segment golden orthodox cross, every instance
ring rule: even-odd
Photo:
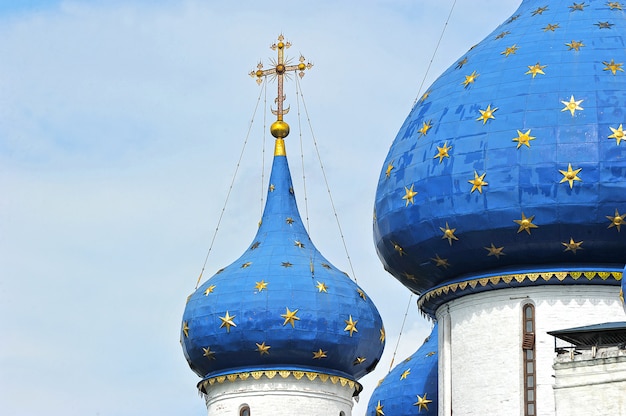
[[[289,107],[286,109],[283,108],[283,103],[286,98],[283,91],[283,83],[284,75],[290,71],[299,72],[298,74],[301,78],[305,75],[304,71],[311,68],[314,65],[309,62],[305,63],[305,58],[301,55],[299,59],[299,63],[295,65],[288,65],[289,61],[285,62],[284,50],[291,46],[290,42],[285,42],[282,33],[278,38],[278,42],[271,45],[272,50],[278,51],[278,57],[276,61],[272,60],[273,67],[264,70],[261,61],[257,66],[257,70],[249,72],[251,76],[256,78],[257,83],[261,84],[264,77],[271,75],[277,78],[278,84],[278,95],[274,102],[277,104],[277,109],[271,112],[277,116],[277,121],[283,122],[283,115],[289,113]]]

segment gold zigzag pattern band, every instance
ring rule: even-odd
[[[198,383],[197,387],[201,393],[206,394],[209,388],[215,384],[222,384],[226,382],[234,382],[238,380],[247,380],[250,378],[257,380],[263,377],[270,379],[274,379],[277,375],[284,379],[291,377],[299,380],[305,377],[311,381],[318,379],[325,383],[329,381],[333,384],[340,383],[342,387],[348,385],[349,388],[354,390],[355,395],[362,391],[362,386],[357,382],[343,377],[308,371],[292,370],[260,370],[254,371],[235,373],[213,377],[209,378]]]
[[[417,304],[420,308],[427,302],[449,293],[461,292],[467,290],[468,287],[473,289],[479,286],[485,287],[488,284],[496,285],[500,284],[509,285],[513,282],[521,283],[527,280],[534,282],[538,280],[548,281],[554,279],[561,281],[568,277],[574,280],[585,279],[590,280],[599,279],[603,280],[612,279],[616,281],[621,281],[622,277],[622,272],[576,271],[578,272],[543,272],[501,275],[497,276],[479,278],[462,282],[449,284],[445,286],[427,292],[420,297]]]

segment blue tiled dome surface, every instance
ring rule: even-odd
[[[181,339],[184,353],[192,369],[200,376],[205,378],[226,373],[273,369],[314,371],[356,379],[373,370],[381,355],[384,345],[384,331],[381,318],[374,304],[361,288],[344,273],[333,266],[313,245],[299,216],[286,157],[275,155],[266,206],[258,232],[248,249],[240,258],[206,281],[189,297],[183,316]]]
[[[381,416],[381,410],[383,415],[409,415],[436,416],[438,412],[438,352],[437,325],[435,325],[430,335],[416,352],[398,365],[385,377],[374,391],[368,403],[367,416]]]
[[[378,253],[387,270],[418,294],[467,274],[537,265],[613,265],[620,271],[626,261],[626,230],[620,229],[626,213],[626,140],[622,138],[622,125],[626,125],[626,19],[619,3],[602,1],[570,2],[525,0],[514,15],[461,57],[433,83],[411,111],[392,144],[380,174],[375,203],[374,237]]]

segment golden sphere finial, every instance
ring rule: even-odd
[[[273,137],[280,139],[287,137],[290,131],[289,125],[285,122],[281,120],[276,120],[270,127],[270,131]]]

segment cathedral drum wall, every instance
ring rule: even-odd
[[[451,301],[438,308],[436,315],[439,323],[440,339],[446,339],[446,322],[449,326],[450,347],[440,349],[440,386],[449,385],[451,392],[447,401],[440,390],[440,414],[485,415],[524,415],[525,401],[524,389],[525,375],[523,318],[524,305],[533,304],[534,316],[534,350],[536,370],[535,387],[535,414],[539,416],[555,416],[554,372],[553,366],[556,355],[554,338],[546,333],[550,331],[604,322],[624,320],[624,314],[619,297],[619,288],[612,286],[579,286],[547,286],[497,290],[465,296]]]
[[[329,378],[325,383],[319,380],[309,381],[306,377],[299,380],[291,378],[285,379],[238,380],[221,384],[215,384],[204,394],[209,416],[230,416],[244,414],[252,416],[292,416],[296,414],[311,416],[350,416],[352,412],[352,397],[354,389],[340,383],[332,383]],[[241,413],[247,405],[249,413]]]

